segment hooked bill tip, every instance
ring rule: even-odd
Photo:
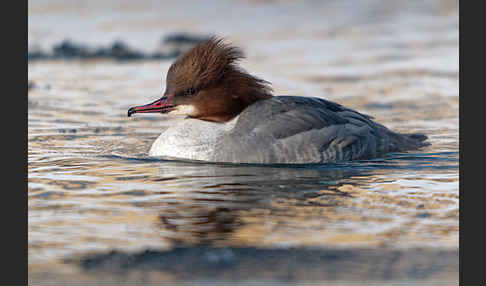
[[[133,107],[129,109],[127,115],[129,117],[131,117],[132,114],[136,112],[135,107],[134,109]]]

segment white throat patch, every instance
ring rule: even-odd
[[[171,115],[180,115],[195,116],[196,114],[196,109],[194,106],[190,105],[179,105],[175,107],[175,110],[169,112],[168,114]]]

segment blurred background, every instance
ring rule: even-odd
[[[458,174],[459,137],[459,31],[458,1],[333,1],[250,0],[214,1],[62,1],[28,1],[28,138],[29,282],[38,285],[62,285],[76,282],[80,285],[135,285],[143,278],[147,284],[199,281],[200,285],[214,285],[219,281],[250,283],[291,281],[331,285],[362,285],[364,280],[376,286],[398,281],[404,285],[457,285],[458,276],[459,198]],[[271,82],[276,95],[314,96],[328,99],[373,116],[375,120],[398,132],[419,132],[428,135],[431,145],[415,152],[392,154],[382,159],[336,166],[312,166],[293,168],[225,166],[162,161],[148,158],[147,152],[153,141],[172,121],[158,114],[126,118],[127,108],[156,100],[164,92],[166,72],[178,55],[211,35],[221,36],[243,49],[247,58],[240,63],[250,73]],[[287,265],[281,269],[267,268],[279,263]]]
[[[338,78],[343,79],[375,75],[388,71],[401,72],[421,70],[429,73],[434,71],[458,73],[458,1],[413,1],[404,3],[400,1],[242,1],[132,1],[29,1],[28,29],[29,61],[41,49],[47,53],[58,47],[58,54],[63,55],[62,44],[71,42],[94,49],[103,47],[108,48],[119,42],[131,48],[134,53],[161,54],[170,55],[176,49],[167,42],[167,38],[176,35],[187,35],[196,40],[208,35],[222,36],[244,49],[249,59],[242,63],[253,72],[273,82],[278,92],[306,95],[317,94],[326,87],[326,79]],[[448,95],[457,95],[457,88],[450,86]],[[339,97],[352,95],[353,91],[339,92]],[[307,80],[305,85],[295,83],[295,78]],[[412,97],[422,94],[407,91],[405,96]],[[166,71],[161,69],[155,76],[159,80]],[[327,96],[335,96],[332,91]],[[357,92],[365,93],[355,88]]]

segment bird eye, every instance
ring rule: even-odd
[[[189,95],[193,95],[197,92],[196,91],[195,89],[191,87],[191,88],[188,89],[186,93]]]

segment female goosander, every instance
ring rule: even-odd
[[[149,155],[169,158],[215,162],[248,163],[281,163],[285,164],[330,163],[361,159],[371,159],[389,152],[403,151],[424,146],[423,141],[428,137],[418,134],[402,134],[396,133],[373,121],[372,117],[344,107],[336,103],[321,98],[293,96],[272,96],[270,83],[247,73],[235,63],[244,57],[240,49],[225,43],[221,38],[213,37],[197,45],[181,56],[171,65],[167,74],[166,89],[163,97],[149,104],[130,108],[128,112],[128,117],[135,113],[157,113],[180,114],[187,116],[183,121],[170,127],[158,137],[150,148]]]

